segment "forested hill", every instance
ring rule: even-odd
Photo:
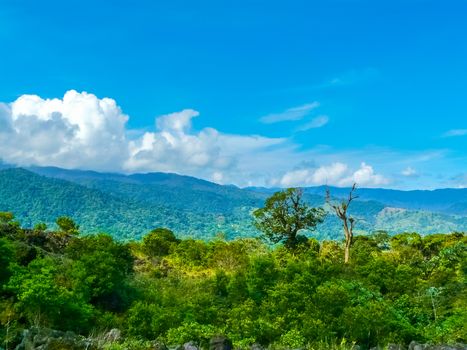
[[[357,190],[360,200],[372,200],[377,201],[389,206],[394,207],[416,210],[424,210],[449,214],[454,215],[467,215],[467,188],[455,189],[420,190],[404,191],[386,189],[361,188]],[[343,197],[348,195],[350,188],[333,188],[331,190],[334,196]],[[324,195],[326,190],[324,186],[306,188],[307,192],[313,194]]]
[[[455,189],[451,188],[431,190],[413,190],[405,191],[389,189],[373,188],[357,188],[357,194],[360,200],[369,201],[377,201],[387,206],[405,209],[429,211],[454,215],[467,215],[467,188],[463,188]],[[347,197],[351,188],[327,186],[318,186],[314,187],[305,187],[305,193],[314,195],[325,196],[327,188],[329,189],[334,197],[343,198]],[[248,187],[247,190],[263,193],[271,194],[281,188]]]
[[[224,186],[192,177],[168,173],[153,173],[126,175],[111,173],[101,173],[90,171],[68,170],[52,167],[34,167],[27,169],[33,172],[48,177],[57,178],[109,193],[116,196],[141,202],[162,205],[168,207],[202,213],[233,214],[238,208],[245,207],[259,207],[267,196],[263,194],[240,189],[234,186]]]
[[[39,222],[44,222],[53,227],[56,217],[64,215],[70,216],[80,224],[82,233],[107,232],[118,238],[127,240],[140,237],[155,227],[168,227],[181,237],[192,237],[208,239],[222,232],[227,238],[256,236],[257,232],[252,225],[251,211],[263,205],[264,201],[273,191],[269,189],[241,189],[234,186],[224,186],[191,177],[174,174],[157,173],[126,175],[45,167],[35,167],[27,169],[13,168],[0,170],[0,211],[11,211],[24,226],[31,227]],[[358,218],[357,230],[361,235],[377,230],[386,230],[393,234],[406,231],[414,231],[424,234],[467,230],[467,215],[462,215],[462,210],[450,212],[449,199],[452,208],[463,208],[465,190],[443,190],[425,193],[413,203],[420,203],[418,208],[431,210],[410,210],[410,196],[420,193],[386,190],[359,189],[360,200],[353,203],[352,209],[354,216]],[[341,236],[340,222],[330,214],[314,235],[320,238],[336,238]],[[305,198],[313,206],[324,206],[323,188],[307,188]],[[346,194],[349,190],[330,187],[331,193],[338,197]],[[388,205],[384,200],[384,193],[388,193]]]
[[[147,202],[143,202],[128,198],[122,195],[116,196],[111,193],[88,187],[67,181],[41,176],[26,170],[19,169],[8,169],[0,171],[0,211],[11,211],[25,227],[31,227],[38,223],[43,222],[52,227],[57,217],[64,215],[72,217],[80,226],[83,233],[107,232],[120,239],[127,239],[138,238],[155,227],[171,227],[179,234],[186,237],[193,236],[200,238],[203,231],[207,237],[213,237],[223,225],[229,226],[228,220],[222,221],[220,216],[213,213],[201,214],[195,211],[179,210],[170,207]],[[130,193],[135,188],[129,188]],[[251,231],[246,233],[253,235]]]

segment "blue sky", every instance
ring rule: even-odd
[[[394,0],[390,1],[343,0],[309,1],[39,1],[3,0],[0,5],[0,99],[4,104],[4,139],[13,140],[0,157],[9,162],[84,168],[111,171],[171,171],[239,185],[293,186],[326,183],[345,185],[357,180],[364,186],[399,188],[467,187],[467,1]],[[115,100],[125,120],[87,110],[87,116],[68,116],[66,107],[55,107],[62,119],[53,119],[46,99],[63,99],[69,89],[79,92],[71,98],[81,101],[81,92],[87,92],[100,101],[106,97]],[[97,160],[110,152],[98,153],[111,146],[92,142],[90,131],[84,135],[86,118],[91,118],[94,129],[125,141],[113,147],[127,158],[114,156],[103,162]],[[77,136],[73,142],[48,144],[51,130],[60,130],[65,134]],[[38,95],[41,99],[22,107],[13,103],[25,95]],[[33,146],[12,154],[26,137],[34,138]],[[19,118],[17,109],[30,116],[27,122]],[[87,152],[65,153],[74,147],[80,147]],[[154,118],[166,115],[156,124]],[[106,120],[105,127],[95,119]]]

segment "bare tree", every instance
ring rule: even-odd
[[[352,245],[353,241],[353,231],[355,223],[355,219],[348,214],[348,209],[352,201],[359,197],[355,193],[357,186],[355,182],[351,189],[347,200],[343,201],[339,204],[334,203],[331,201],[331,197],[329,189],[326,190],[326,201],[331,207],[335,212],[337,216],[343,223],[343,227],[345,238],[344,257],[344,261],[346,265],[350,259],[350,249]]]

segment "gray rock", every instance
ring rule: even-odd
[[[169,350],[169,348],[163,343],[158,341],[154,341],[152,344],[152,349],[155,350]]]
[[[389,345],[388,343],[387,350],[406,350],[406,349],[403,345],[390,343]]]
[[[467,345],[465,344],[446,345],[446,344],[435,345],[427,344],[421,344],[415,341],[412,341],[409,345],[409,346],[408,350],[467,350]]]
[[[232,350],[233,346],[231,340],[226,337],[222,336],[215,336],[210,340],[209,349],[212,350]]]
[[[119,329],[113,328],[115,329],[112,329],[104,335],[104,340],[108,342],[116,342],[120,340],[121,338],[121,332]]]
[[[197,344],[195,342],[191,341],[186,343],[183,346],[183,350],[199,350],[199,348]]]
[[[251,345],[250,350],[264,350],[264,347],[261,345],[257,343],[255,343]]]
[[[423,345],[418,343],[419,342],[413,341],[409,344],[408,350],[423,350]]]
[[[23,331],[21,343],[14,350],[52,350],[56,349],[79,350],[85,349],[90,350],[97,348],[92,342],[71,332],[64,332],[43,328],[32,327],[32,328]]]

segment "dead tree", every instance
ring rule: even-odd
[[[355,219],[348,214],[348,209],[352,200],[353,200],[359,197],[354,193],[357,187],[357,183],[354,183],[348,197],[346,201],[342,201],[340,204],[336,204],[331,201],[331,197],[329,189],[326,190],[326,201],[335,212],[338,218],[342,221],[345,238],[344,257],[344,263],[347,264],[350,259],[350,249],[352,245],[353,241],[353,231],[355,223]]]

